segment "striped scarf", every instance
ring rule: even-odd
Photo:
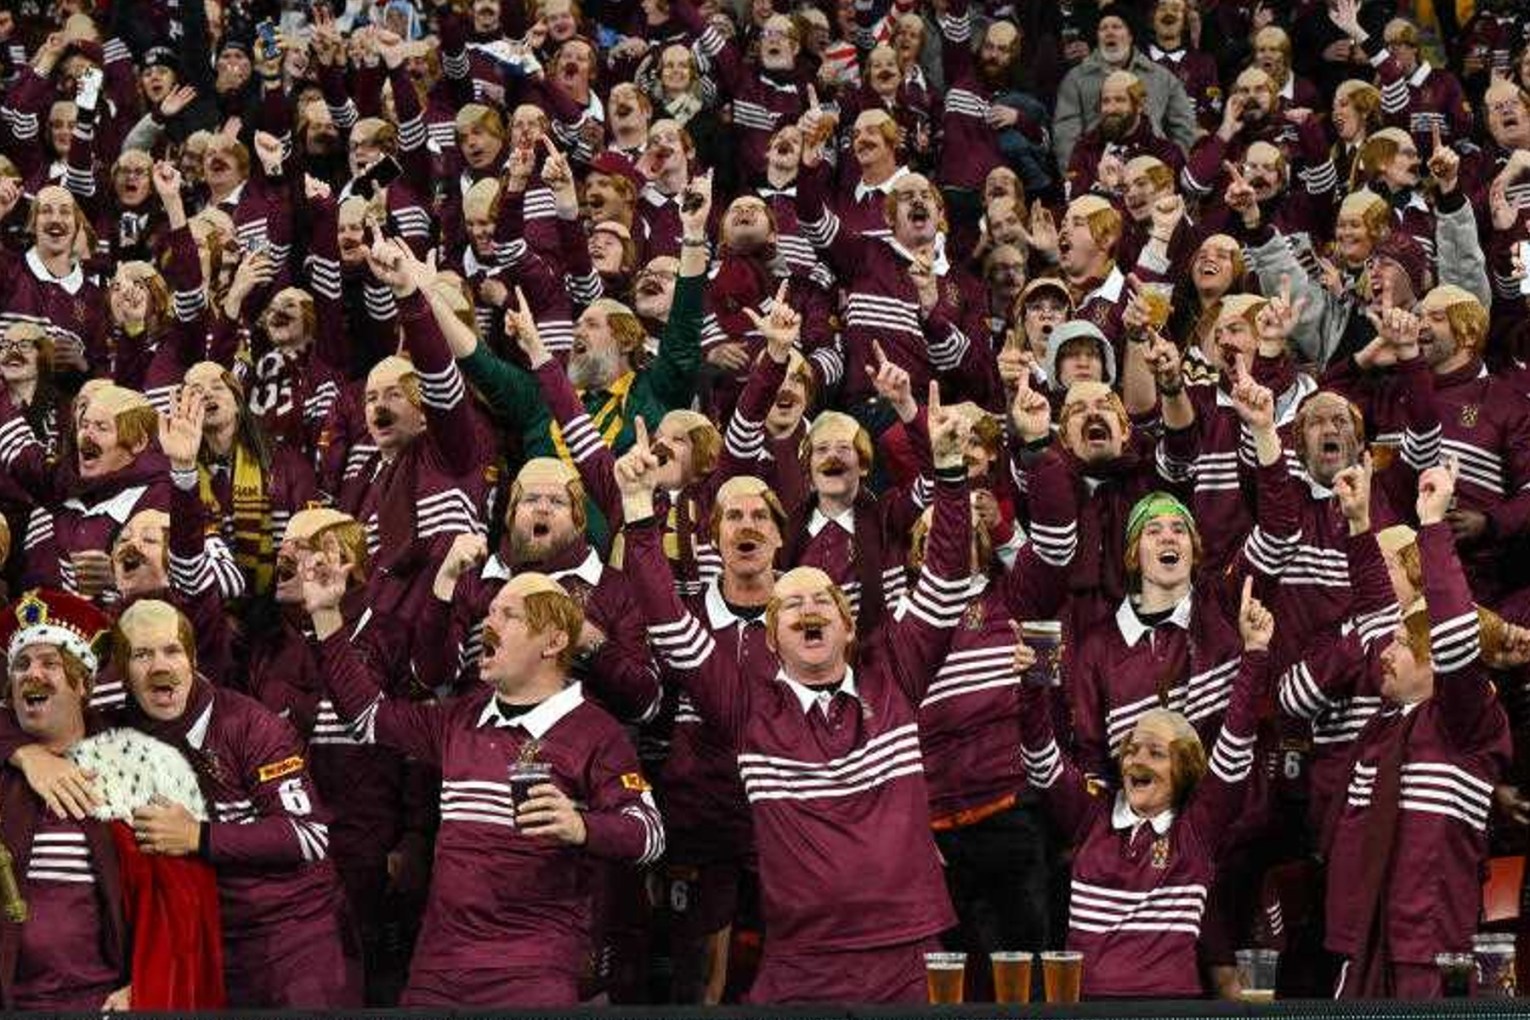
[[[213,491],[211,470],[206,464],[198,465],[200,496],[209,513],[221,522],[225,514],[231,512],[233,527],[233,549],[236,561],[251,583],[251,595],[262,595],[270,591],[274,576],[274,561],[270,501],[261,467],[258,461],[243,444],[235,444],[231,506],[228,511],[220,505]]]
[[[636,377],[635,372],[629,371],[611,384],[605,391],[608,395],[605,402],[600,408],[589,415],[594,428],[608,447],[613,447],[626,425],[625,410],[627,397]],[[554,421],[550,426],[551,438],[558,457],[571,467],[577,467],[565,441],[561,427]],[[651,427],[656,428],[658,423],[654,422]]]

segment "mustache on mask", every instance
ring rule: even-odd
[[[800,633],[809,630],[822,630],[828,627],[831,622],[830,618],[822,614],[813,613],[804,615],[789,626],[792,631]]]
[[[93,439],[89,437],[84,437],[79,442],[79,451],[81,455],[88,459],[93,459],[99,457],[103,451],[100,445]]]
[[[1157,778],[1156,774],[1148,767],[1140,765],[1132,765],[1123,770],[1124,778],[1128,780],[1134,780],[1138,779],[1147,780],[1152,780]]]
[[[735,544],[740,545],[751,543],[757,546],[761,546],[765,544],[767,540],[766,536],[761,532],[752,528],[745,528],[740,530],[736,536]]]
[[[55,692],[53,684],[47,681],[35,679],[31,679],[23,682],[17,694],[20,698],[25,699],[35,696],[48,696]]]
[[[822,463],[819,468],[819,473],[826,475],[836,475],[846,473],[850,470],[850,465],[842,459],[836,456],[831,456]]]
[[[287,582],[295,579],[298,575],[298,565],[294,560],[279,558],[276,564],[276,577],[279,582]]]
[[[131,572],[146,564],[148,559],[145,553],[134,544],[129,543],[121,548],[116,555],[116,562],[124,571]]]
[[[146,681],[150,687],[156,689],[175,689],[181,686],[181,680],[173,673],[167,670],[159,670],[149,674]]]
[[[374,425],[380,428],[385,428],[390,427],[396,423],[397,417],[390,409],[383,407],[377,409],[373,414],[373,421]]]
[[[486,623],[483,628],[482,635],[482,647],[484,656],[491,656],[496,652],[502,643],[502,637],[492,626]]]
[[[657,457],[660,465],[666,465],[675,459],[675,455],[669,446],[661,440],[651,443],[650,448],[651,452]]]
[[[1083,434],[1087,438],[1096,430],[1103,430],[1107,436],[1111,434],[1111,420],[1102,414],[1091,412],[1084,417],[1082,425]]]

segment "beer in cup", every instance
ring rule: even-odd
[[[1173,292],[1173,285],[1165,282],[1141,283],[1138,292],[1147,310],[1149,326],[1154,329],[1161,330],[1166,326],[1171,312],[1171,304]]]
[[[1077,951],[1050,951],[1042,953],[1044,988],[1047,1002],[1051,1004],[1066,1004],[1079,1002],[1081,994],[1083,954]]]
[[[924,954],[926,969],[928,997],[931,1004],[961,1004],[964,998],[965,952],[936,952]]]
[[[515,761],[509,767],[509,778],[512,809],[517,812],[530,797],[530,791],[533,787],[551,782],[553,773],[550,763],[534,761]]]
[[[1030,999],[1033,953],[1026,951],[995,951],[990,954],[995,1003],[1029,1003]]]
[[[1026,686],[1053,687],[1061,684],[1062,626],[1059,620],[1021,622],[1021,640],[1036,652],[1036,662],[1026,670],[1022,680]]]

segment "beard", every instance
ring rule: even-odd
[[[1107,142],[1118,142],[1124,139],[1131,131],[1133,118],[1127,114],[1111,114],[1101,118],[1099,127],[1101,135]]]
[[[510,552],[513,565],[519,566],[547,561],[573,546],[579,539],[579,535],[556,537],[550,535],[539,538],[513,531],[510,536]]]
[[[619,367],[619,356],[613,351],[606,350],[600,351],[588,350],[582,354],[571,356],[568,367],[568,377],[576,389],[593,389],[609,384],[616,377]]]

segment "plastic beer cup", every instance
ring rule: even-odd
[[[1081,995],[1083,954],[1075,951],[1050,951],[1042,953],[1044,987],[1047,1003],[1078,1003]]]
[[[924,954],[926,969],[928,999],[931,1004],[961,1004],[963,999],[966,954],[959,952],[936,952]]]
[[[1031,989],[1033,953],[1025,951],[995,951],[990,954],[995,1003],[1029,1003]]]

